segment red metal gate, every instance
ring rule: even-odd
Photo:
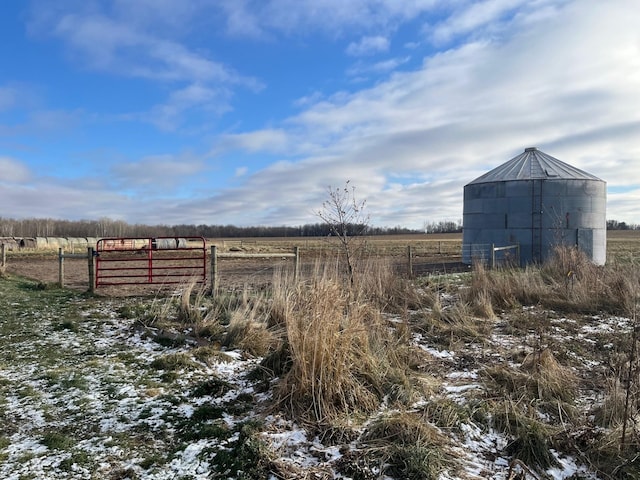
[[[95,287],[103,286],[147,284],[175,284],[193,281],[203,284],[206,280],[206,245],[204,237],[153,237],[149,238],[105,238],[98,240],[95,253],[96,259]]]

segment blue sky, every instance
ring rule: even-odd
[[[133,223],[173,224],[298,225],[315,222],[329,186],[355,185],[358,199],[365,200],[372,225],[422,228],[425,222],[462,219],[463,185],[532,146],[608,181],[608,218],[640,224],[640,10],[636,0],[292,0],[34,0],[2,2],[0,21],[0,216],[13,218],[118,219]]]

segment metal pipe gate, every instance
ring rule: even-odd
[[[96,260],[95,283],[96,287],[103,286],[155,284],[176,284],[192,281],[206,283],[206,243],[204,237],[159,237],[139,238],[124,238],[104,238],[97,241],[95,254]]]

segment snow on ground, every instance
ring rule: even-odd
[[[22,302],[14,301],[9,305],[20,324],[37,324],[30,334],[5,332],[3,346],[11,345],[13,361],[0,362],[0,383],[7,393],[0,406],[6,445],[0,445],[0,479],[46,479],[128,478],[155,480],[212,478],[211,459],[238,440],[236,426],[259,414],[252,410],[235,409],[243,396],[250,397],[253,410],[267,394],[258,395],[244,376],[260,359],[248,359],[239,351],[226,352],[228,360],[210,364],[198,363],[169,372],[152,368],[154,360],[190,351],[187,346],[173,347],[163,346],[134,326],[134,321],[119,318],[115,301],[95,299],[90,302],[74,299],[79,319],[77,329],[56,328],[56,314],[52,311],[34,311]],[[527,352],[540,338],[540,332],[525,332],[518,336],[502,328],[498,322],[486,345],[464,345],[462,351],[429,344],[424,336],[415,333],[412,341],[438,363],[441,374],[440,397],[462,404],[483,393],[478,374],[484,362],[496,361],[496,353],[521,349]],[[442,480],[505,479],[510,460],[502,455],[508,440],[503,434],[487,430],[470,421],[460,424],[458,432],[451,432],[452,450],[461,466],[459,470],[442,474]],[[345,478],[330,469],[341,456],[341,445],[325,445],[291,421],[273,414],[262,417],[265,427],[262,437],[283,462],[300,469],[321,467],[335,478]],[[575,319],[554,318],[551,324],[562,331],[569,326],[573,329],[572,340],[590,344],[600,336],[629,328],[629,320],[622,318],[593,317],[587,322],[576,323]],[[574,459],[557,456],[559,465],[546,472],[551,478],[560,480],[579,473],[583,479],[596,478]],[[194,388],[213,378],[226,382],[228,386],[217,394],[194,394]],[[204,426],[229,433],[198,438],[198,429]],[[597,362],[578,358],[584,365],[597,366]],[[216,407],[228,410],[217,416],[211,412]],[[468,355],[480,360],[469,363]]]

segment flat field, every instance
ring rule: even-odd
[[[367,258],[374,258],[379,262],[386,262],[397,272],[407,274],[409,269],[409,246],[411,250],[411,268],[414,275],[460,271],[466,269],[461,264],[462,234],[416,234],[412,235],[390,235],[365,237],[355,245]],[[219,253],[255,254],[272,253],[293,253],[295,246],[300,248],[300,267],[302,271],[310,270],[319,262],[335,262],[340,255],[341,249],[337,239],[320,237],[304,238],[277,237],[279,238],[207,239],[206,244],[207,254],[214,245]],[[293,260],[289,258],[260,258],[252,257],[243,259],[235,258],[220,258],[218,264],[219,285],[223,288],[236,289],[251,286],[259,288],[270,282],[275,269],[293,269]],[[57,283],[59,276],[58,252],[30,251],[11,252],[7,252],[7,272],[45,283]],[[640,231],[609,231],[607,237],[607,257],[609,263],[624,263],[640,261]],[[80,290],[88,289],[88,264],[86,259],[66,259],[64,269],[64,282],[67,287]],[[148,293],[150,289],[135,287],[102,288],[99,292],[109,295]],[[210,278],[210,262],[206,261],[208,283]]]
[[[460,257],[461,234],[435,234],[426,235],[373,236],[355,239],[352,247],[367,258],[373,258],[380,262],[386,262],[398,272],[409,272],[408,248],[411,247],[412,263],[411,267],[414,275],[436,271],[444,272],[461,270]],[[206,244],[207,255],[211,252],[211,247],[215,246],[219,254],[277,254],[293,253],[295,248],[300,247],[300,270],[309,271],[319,262],[336,262],[342,251],[336,238],[280,238],[207,239]],[[237,289],[249,286],[259,288],[270,282],[276,269],[293,269],[294,259],[276,256],[271,258],[252,257],[248,258],[220,258],[218,262],[218,275],[221,288]],[[59,279],[59,265],[58,252],[50,251],[23,251],[7,252],[7,272],[48,284],[57,283]],[[88,289],[88,259],[64,259],[64,283],[66,287],[82,290]],[[149,293],[150,289],[139,286],[101,288],[98,292],[110,295]],[[210,279],[211,263],[206,261],[207,283]]]

